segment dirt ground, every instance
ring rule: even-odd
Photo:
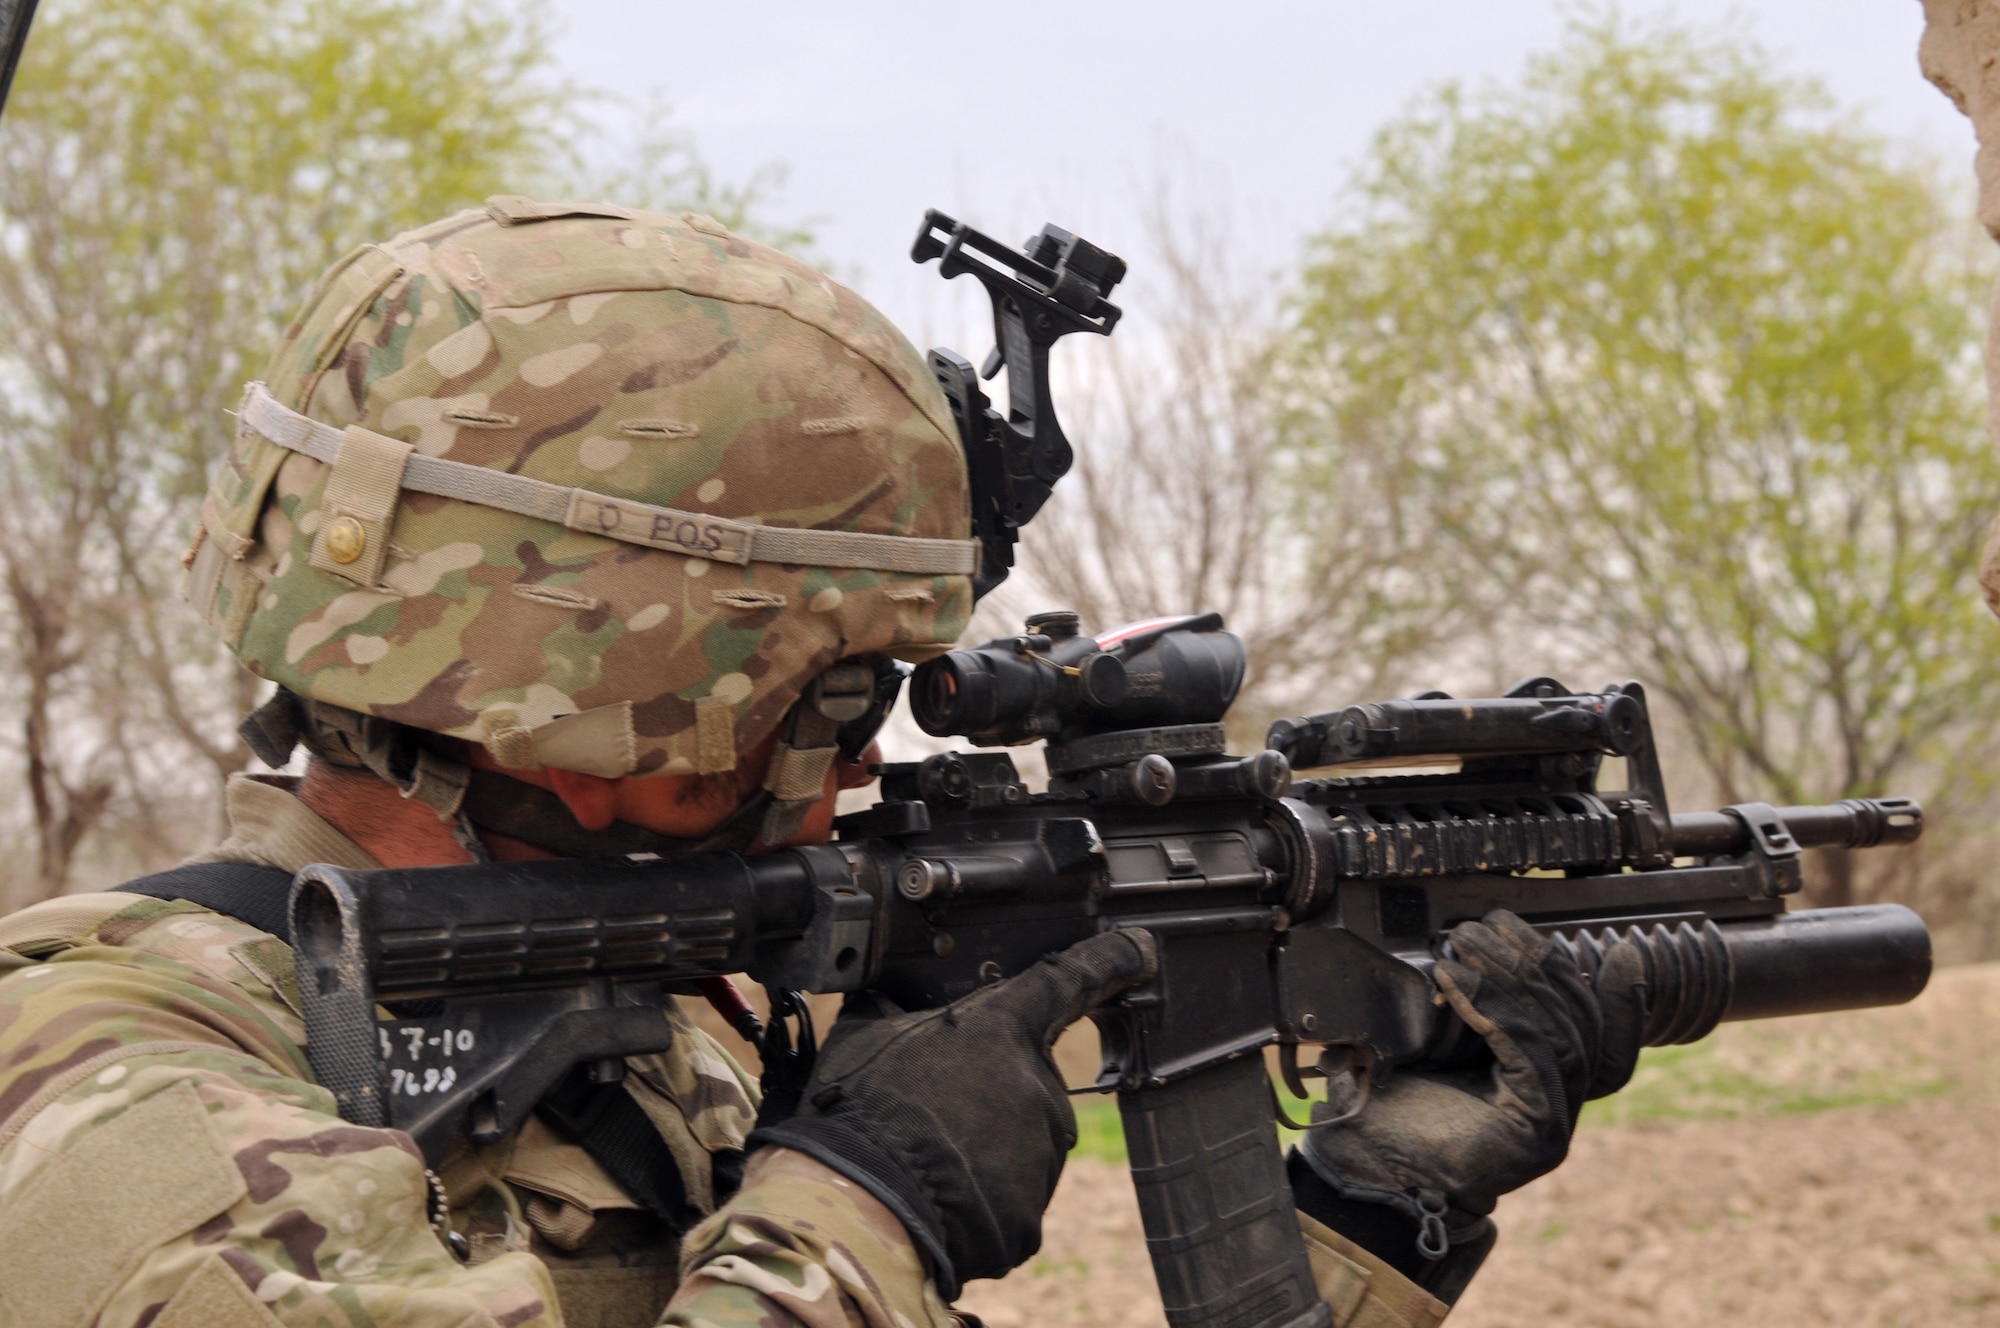
[[[1650,1054],[1629,1092],[1591,1110],[1565,1167],[1501,1203],[1502,1241],[1452,1316],[1452,1328],[1917,1328],[2000,1326],[2000,964],[1941,971],[1919,1001],[1905,1007],[1729,1027],[1698,1046]],[[974,1283],[960,1304],[995,1328],[1156,1326],[1163,1322],[1124,1168],[1102,1157],[1074,1156],[1049,1213],[1041,1255],[1004,1281]]]

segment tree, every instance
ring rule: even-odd
[[[1425,574],[1423,554],[1431,540],[1423,474],[1392,449],[1341,449],[1339,483],[1325,486],[1308,505],[1292,500],[1303,468],[1321,471],[1331,457],[1302,458],[1278,448],[1280,417],[1270,385],[1277,331],[1271,291],[1237,271],[1230,229],[1221,212],[1187,204],[1181,194],[1200,191],[1189,164],[1178,179],[1162,175],[1148,219],[1149,258],[1135,267],[1134,312],[1086,368],[1064,396],[1066,429],[1076,442],[1075,465],[1023,539],[1021,576],[1003,587],[981,623],[1001,632],[1018,630],[1019,609],[1072,606],[1093,629],[1159,615],[1217,610],[1246,644],[1251,670],[1230,718],[1236,743],[1257,746],[1275,714],[1341,704],[1379,692],[1397,669],[1464,625],[1466,605],[1452,577]]]
[[[1287,452],[1305,463],[1364,444],[1401,451],[1430,474],[1441,535],[1431,565],[1484,582],[1495,629],[1531,673],[1566,662],[1638,672],[1677,710],[1690,746],[1725,798],[1797,802],[1902,791],[1944,799],[1933,811],[1989,806],[1991,786],[1967,774],[1991,766],[2000,678],[1989,665],[1995,634],[1973,581],[1985,525],[2000,504],[2000,467],[1983,438],[1977,345],[1987,276],[1967,217],[1941,194],[1927,168],[1837,113],[1816,86],[1780,76],[1758,49],[1662,23],[1635,25],[1611,16],[1575,21],[1561,49],[1533,60],[1521,85],[1476,97],[1448,86],[1383,129],[1360,168],[1346,216],[1312,245],[1283,357]],[[1833,861],[1823,902],[1846,903],[1857,891],[1846,861]],[[1322,463],[1308,502],[1338,487],[1338,469]]]
[[[343,251],[502,192],[589,190],[587,97],[552,77],[545,8],[491,0],[61,0],[43,6],[0,131],[0,523],[2,669],[15,681],[0,697],[17,722],[35,851],[33,883],[14,903],[62,889],[92,832],[122,847],[112,870],[159,865],[195,848],[213,824],[218,781],[250,759],[232,732],[254,685],[177,605],[178,560],[234,401],[315,276]],[[642,202],[712,205],[741,222],[757,194],[719,187],[657,117],[640,131],[640,156],[667,181]]]

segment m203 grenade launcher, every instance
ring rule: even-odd
[[[1313,1285],[1280,1153],[1266,1049],[1297,1096],[1321,1047],[1381,1079],[1403,1067],[1461,1063],[1480,1046],[1434,997],[1428,974],[1452,925],[1506,907],[1569,948],[1587,973],[1615,938],[1635,943],[1648,969],[1647,1042],[1689,1042],[1728,1021],[1902,1002],[1923,988],[1930,969],[1929,935],[1916,915],[1896,905],[1792,911],[1806,851],[1914,841],[1922,811],[1901,798],[1671,813],[1643,690],[1634,682],[1584,694],[1538,677],[1495,699],[1424,695],[1278,721],[1260,752],[1230,755],[1221,724],[1245,674],[1245,649],[1216,614],[1160,619],[1090,637],[1072,612],[1030,618],[1022,634],[930,660],[911,677],[911,706],[921,727],[986,749],[1043,740],[1050,783],[1033,794],[1005,750],[953,752],[881,767],[882,802],[836,821],[837,842],[752,856],[727,853],[361,871],[311,866],[294,883],[290,908],[311,1063],[349,1121],[406,1129],[435,1163],[461,1131],[477,1143],[500,1140],[582,1065],[614,1078],[625,1056],[664,1050],[674,1037],[662,1006],[727,974],[746,972],[795,1009],[793,993],[878,991],[906,1009],[938,1007],[1100,931],[1142,927],[1158,939],[1158,975],[1096,1015],[1105,1057],[1097,1088],[1117,1094],[1149,1248],[1170,1322],[1183,1328],[1314,1328],[1331,1320]],[[1119,311],[1104,301],[1124,263],[1051,226],[1021,255],[933,211],[913,254],[978,276],[994,296],[997,345],[987,369],[1009,368],[1009,414],[991,409],[968,362],[941,350],[930,361],[956,412],[973,479],[981,594],[1007,574],[1016,536],[1071,460],[1046,391],[1047,348],[1068,331],[1110,332]],[[1622,758],[1627,788],[1599,787],[1607,758]]]

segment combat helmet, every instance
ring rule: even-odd
[[[506,768],[550,766],[606,776],[717,773],[765,741],[837,662],[865,656],[918,662],[949,648],[970,615],[974,567],[965,465],[946,401],[917,352],[872,305],[822,273],[702,217],[509,197],[349,254],[320,281],[239,410],[235,441],[208,494],[188,565],[187,597],[243,664],[319,714],[350,717],[365,754],[368,727],[402,726],[480,743]],[[819,788],[827,747],[824,719],[815,739],[783,742],[768,785],[782,804]],[[445,815],[458,809],[453,773],[403,762],[389,777]]]

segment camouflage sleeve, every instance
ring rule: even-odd
[[[743,1189],[732,1202],[688,1235],[683,1247],[682,1285],[661,1322],[674,1328],[947,1328],[955,1321],[924,1272],[920,1257],[894,1217],[875,1200],[817,1162],[789,1150],[766,1149],[754,1157]],[[1364,1249],[1301,1213],[1299,1218],[1318,1290],[1333,1310],[1332,1328],[1437,1328],[1450,1309]]]
[[[108,920],[91,936],[30,966],[0,961],[0,1262],[0,1322],[21,1328],[269,1328],[274,1324],[319,1328],[557,1328],[554,1295],[542,1264],[527,1253],[505,1254],[472,1267],[457,1263],[430,1224],[434,1195],[419,1154],[401,1133],[354,1127],[339,1119],[330,1095],[312,1083],[298,1047],[304,1034],[281,995],[291,976],[288,949],[261,932],[188,906],[145,901]],[[149,934],[144,951],[106,940]]]
[[[1301,1212],[1299,1218],[1318,1291],[1333,1311],[1332,1328],[1433,1328],[1444,1320],[1449,1308],[1362,1247]]]
[[[743,1187],[734,1199],[686,1236],[682,1251],[682,1283],[661,1322],[680,1328],[949,1328],[955,1321],[925,1271],[921,1256],[896,1218],[873,1197],[813,1159],[787,1149],[765,1148],[752,1156]]]

